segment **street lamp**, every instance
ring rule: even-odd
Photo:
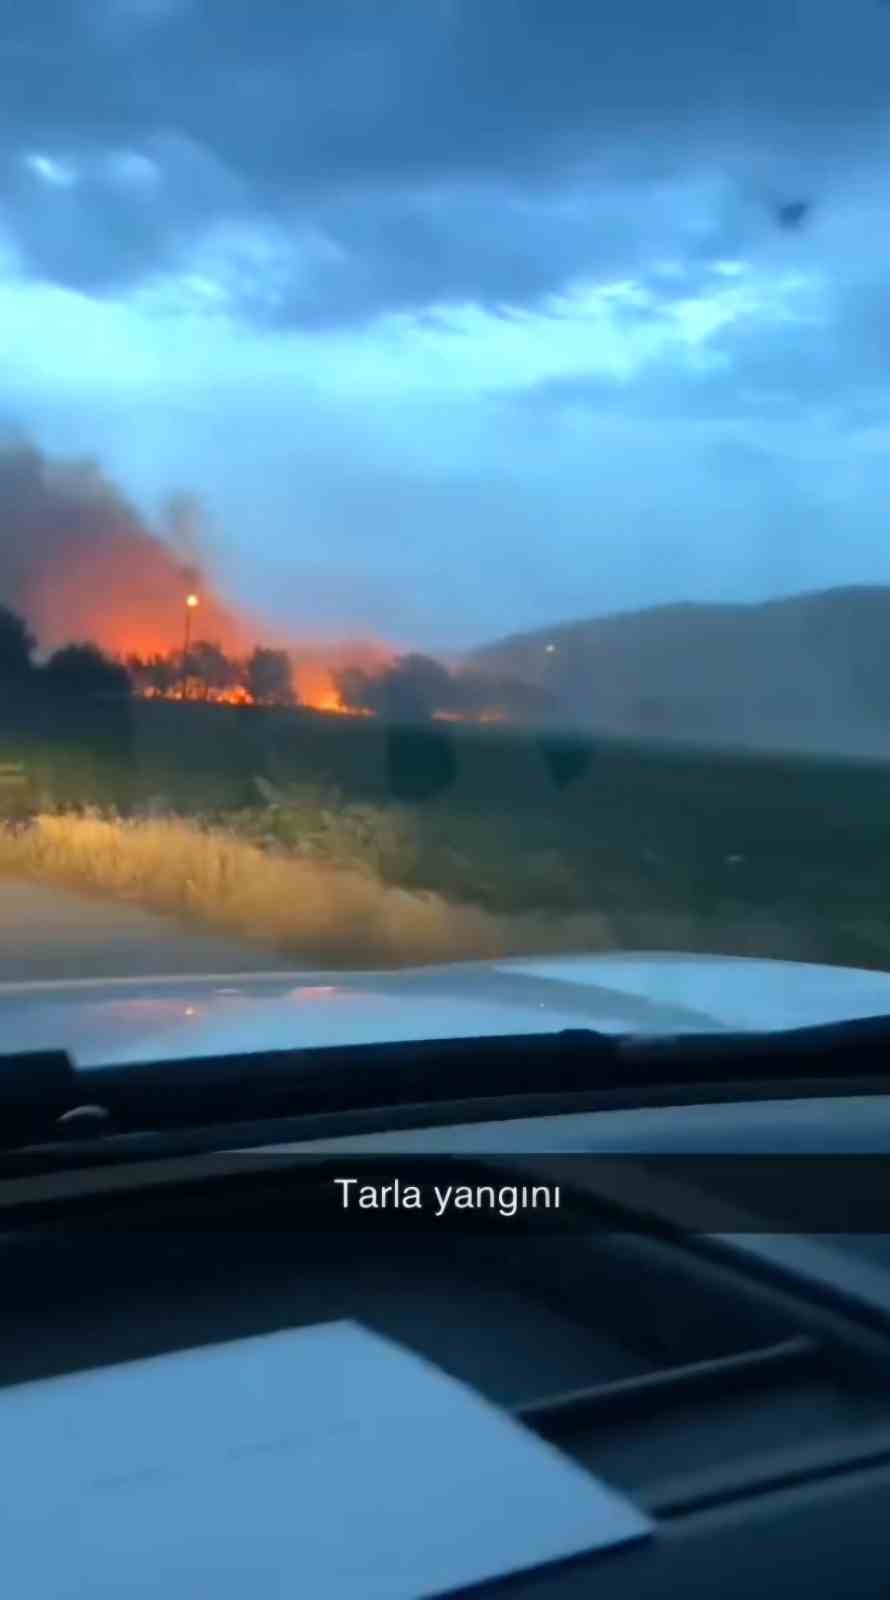
[[[183,647],[181,693],[181,698],[185,700],[187,691],[188,659],[190,647],[192,614],[199,604],[199,599],[197,593],[191,592],[186,595],[185,606],[184,649]]]

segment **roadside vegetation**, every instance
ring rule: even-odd
[[[314,855],[250,840],[216,824],[174,818],[130,819],[71,814],[41,816],[30,830],[0,835],[0,872],[135,903],[206,927],[270,945],[283,956],[334,968],[388,967],[488,958],[513,953],[608,948],[610,939],[604,922],[590,913],[572,918],[499,914],[427,891],[395,887],[359,855],[351,860],[348,841]]]
[[[0,829],[0,872],[116,897],[267,943],[291,959],[354,966],[471,959],[514,951],[664,949],[778,957],[890,970],[890,765],[799,756],[747,755],[530,728],[323,714],[305,708],[141,699],[107,681],[96,690],[96,656],[89,648],[61,651],[45,667],[31,670],[28,630],[0,629],[0,770],[25,769],[38,823],[25,833]]]
[[[890,967],[890,918],[874,883],[850,881],[820,901],[818,881],[777,884],[772,893],[759,893],[743,856],[682,876],[677,864],[640,854],[612,855],[584,834],[505,813],[495,816],[349,802],[329,789],[309,787],[287,794],[268,790],[266,804],[202,816],[142,813],[125,816],[88,807],[41,814],[28,831],[0,833],[0,873],[129,902],[179,918],[183,923],[255,940],[289,961],[353,969],[481,959],[511,954],[663,949]]]

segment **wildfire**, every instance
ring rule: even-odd
[[[210,689],[197,695],[193,693],[187,695],[188,698],[199,698],[204,703],[232,705],[253,705],[257,703],[254,697],[242,685],[228,690],[218,690]],[[163,690],[150,686],[138,686],[135,691],[138,698],[149,700],[177,700],[182,698],[182,689]]]
[[[294,689],[299,702],[314,709],[335,714],[348,714],[348,708],[344,706],[330,669],[319,660],[304,660],[296,662],[293,671]]]
[[[143,699],[193,699],[225,705],[252,705],[258,700],[243,681],[217,684],[183,674],[183,657],[209,643],[240,669],[259,643],[288,655],[294,700],[304,707],[336,715],[367,715],[344,705],[336,683],[336,672],[348,666],[377,669],[391,661],[393,653],[381,645],[365,643],[306,649],[304,643],[276,635],[270,640],[268,627],[246,615],[239,615],[217,595],[211,582],[192,565],[179,565],[161,540],[144,532],[123,535],[117,530],[67,554],[64,574],[39,572],[32,578],[29,611],[49,649],[72,639],[89,639],[110,655],[126,663],[168,664],[153,682],[150,673],[135,673],[134,692]]]
[[[249,705],[255,703],[254,698],[245,687],[239,685],[227,690],[211,691],[209,698],[218,703],[236,705]]]
[[[293,679],[295,694],[300,703],[312,709],[336,715],[365,716],[372,714],[344,705],[336,680],[337,674],[348,668],[355,668],[370,672],[380,672],[393,661],[395,655],[387,647],[365,641],[330,646],[326,651],[317,648],[311,652],[297,646],[293,653]]]
[[[43,659],[69,643],[90,644],[127,665],[135,694],[152,699],[191,699],[228,705],[295,703],[330,715],[402,717],[437,714],[445,721],[502,720],[496,713],[480,711],[486,695],[453,681],[442,665],[414,652],[399,655],[382,643],[362,641],[325,646],[308,640],[295,629],[272,629],[219,595],[204,560],[200,507],[189,495],[178,495],[168,505],[167,532],[155,531],[93,461],[55,462],[30,444],[14,441],[0,445],[0,596],[30,624]]]
[[[179,658],[194,644],[209,641],[233,661],[245,661],[258,643],[290,649],[294,640],[269,641],[267,628],[219,595],[204,557],[207,545],[200,505],[188,496],[178,495],[168,504],[165,532],[155,531],[95,463],[55,461],[32,446],[17,443],[0,445],[0,586],[4,601],[26,617],[45,654],[72,642],[92,642],[107,654],[122,660],[138,656],[142,661]],[[332,678],[326,678],[302,697],[305,703],[337,701]],[[235,703],[251,699],[246,689],[219,684],[211,696]],[[182,684],[138,690],[158,696],[181,692]]]
[[[290,650],[280,645],[262,647],[239,657],[229,656],[214,643],[193,640],[192,623],[186,621],[184,639],[189,641],[188,651],[155,651],[146,656],[128,649],[117,656],[128,669],[135,696],[145,699],[187,700],[223,705],[294,704],[327,714],[355,717],[373,715],[371,711],[345,703],[338,686],[338,673],[350,667],[368,670],[370,664],[393,659],[376,646],[332,647],[324,658],[317,648],[312,652]],[[193,617],[202,601],[192,593],[185,602]]]
[[[179,700],[184,698],[203,703],[237,706],[248,706],[264,703],[242,682],[223,687],[207,684],[197,674],[184,677],[181,672],[171,667],[170,681],[162,685],[145,680],[143,673],[152,669],[152,661],[157,661],[158,657],[148,658],[147,668],[137,652],[129,652],[119,657],[130,670],[136,696],[148,700]],[[344,705],[329,671],[318,667],[308,674],[297,667],[291,673],[294,703],[316,711],[343,716],[365,716],[371,714]]]
[[[432,694],[438,692],[453,699],[468,688],[460,679],[449,679],[447,673],[431,659],[420,656],[397,657],[375,644],[333,646],[323,655],[319,649],[294,651],[278,646],[257,647],[247,657],[233,658],[208,641],[198,641],[179,652],[158,653],[146,659],[129,654],[122,659],[129,672],[134,694],[142,698],[198,701],[205,704],[287,706],[295,705],[337,717],[411,717],[427,715],[440,722],[452,724],[500,724],[511,720],[507,711],[499,706],[496,691],[489,706],[477,703],[459,710],[456,705],[436,707],[430,691],[430,673],[433,681]],[[187,612],[189,620],[201,604],[193,594],[194,603]],[[191,641],[191,625],[187,619],[184,640]]]

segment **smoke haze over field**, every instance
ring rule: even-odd
[[[474,659],[487,671],[499,671],[551,689],[574,722],[603,734],[691,743],[887,759],[890,754],[890,675],[887,671],[887,641],[890,636],[890,586],[833,589],[754,605],[672,605],[574,623],[493,643]]]

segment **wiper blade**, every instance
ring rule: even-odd
[[[540,1093],[570,1093],[605,1084],[617,1073],[617,1039],[588,1030],[572,1030],[550,1035],[526,1035],[326,1047],[249,1053],[74,1070],[77,1103],[103,1107],[117,1130],[171,1127],[257,1118],[365,1109],[382,1106]],[[2,1062],[0,1058],[0,1104],[2,1108]]]
[[[64,1052],[34,1052],[0,1057],[0,1148],[12,1149],[39,1138],[204,1125],[254,1118],[527,1093],[567,1093],[608,1082],[618,1040],[587,1030],[572,1030],[552,1035],[512,1036],[293,1049],[83,1068],[76,1068]]]
[[[332,1112],[503,1097],[555,1096],[621,1089],[755,1080],[761,1083],[801,1077],[848,1078],[851,1069],[863,1079],[890,1078],[890,1016],[792,1030],[662,1036],[608,1035],[589,1030],[568,1030],[556,1033],[312,1048],[76,1069],[62,1051],[0,1057],[0,1146],[11,1149],[36,1140],[97,1131],[133,1132]]]
[[[69,1058],[63,1051],[42,1051],[0,1056],[0,1143],[11,1148],[41,1134],[81,1101],[81,1088],[79,1076]]]

